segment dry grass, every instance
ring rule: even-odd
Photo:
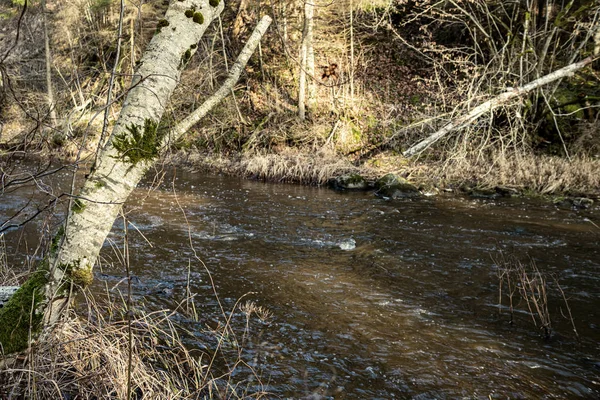
[[[515,323],[515,313],[519,307],[530,316],[535,327],[541,329],[544,339],[551,339],[553,331],[549,305],[551,291],[563,300],[568,314],[566,315],[561,311],[562,316],[569,320],[576,338],[579,339],[579,337],[566,295],[555,276],[552,277],[553,284],[555,290],[551,290],[547,274],[543,273],[532,259],[527,262],[523,263],[513,255],[508,255],[501,252],[491,258],[496,266],[499,282],[498,291],[498,307],[501,314],[504,307],[504,299],[508,299],[508,308],[511,324]]]
[[[283,182],[294,182],[308,184],[321,184],[326,183],[331,177],[358,170],[350,162],[339,157],[333,153],[325,150],[316,152],[311,154],[290,150],[277,154],[247,154],[242,157],[239,168],[243,171],[245,175],[254,177],[265,180]]]
[[[246,153],[234,158],[228,158],[221,155],[209,155],[197,152],[180,152],[172,157],[167,161],[193,168],[197,168],[214,172],[222,172],[233,175],[253,178],[268,181],[297,183],[317,185],[324,184],[332,177],[351,172],[356,172],[360,169],[349,161],[329,150],[324,149],[309,153],[304,152],[291,148],[285,148],[276,153]]]
[[[582,193],[598,195],[600,186],[600,159],[581,157],[574,158],[570,161],[566,159],[557,157],[527,153],[522,152],[509,155],[495,153],[485,158],[465,158],[448,162],[444,166],[441,172],[446,182],[473,182],[484,187],[493,187],[499,185],[513,187],[518,189],[548,194],[570,193],[577,194]]]
[[[69,319],[31,347],[29,352],[18,357],[2,359],[0,363],[0,399],[57,399],[61,398],[80,399],[126,399],[130,388],[133,399],[215,399],[263,398],[268,395],[262,390],[260,380],[251,366],[241,360],[241,351],[234,360],[228,360],[226,371],[220,371],[215,366],[215,355],[186,348],[171,320],[172,313],[164,311],[149,313],[138,312],[129,323],[124,308],[111,304],[108,308],[99,306],[92,300],[88,300],[87,305],[91,311],[87,319],[75,316],[73,312]],[[247,330],[254,315],[262,320],[268,317],[268,312],[252,303],[247,303],[238,307],[236,311],[245,317]],[[220,329],[212,331],[220,342],[236,337],[227,321]],[[253,388],[260,388],[249,393],[250,381]],[[249,333],[244,331],[244,341]],[[249,374],[239,374],[241,369]],[[108,316],[123,316],[113,319]],[[221,354],[218,348],[214,354]],[[241,375],[245,376],[250,380],[244,380]]]

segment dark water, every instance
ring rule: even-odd
[[[185,298],[188,276],[199,320],[177,313],[177,324],[189,332],[183,336],[190,346],[211,350],[216,346],[207,331],[223,320],[203,263],[212,275],[221,302],[236,331],[238,346],[231,340],[223,344],[224,351],[236,354],[254,368],[270,398],[300,398],[316,394],[335,399],[552,398],[600,398],[600,230],[586,219],[599,224],[600,211],[560,209],[551,204],[514,199],[499,201],[472,200],[449,197],[385,201],[367,193],[340,193],[320,188],[270,184],[181,172],[153,192],[140,187],[129,203],[132,270],[139,279],[135,285],[136,299],[150,309],[186,307],[181,301]],[[549,277],[550,312],[554,336],[545,341],[521,302],[513,324],[509,324],[509,313],[498,309],[498,276],[492,260],[500,251],[513,255],[525,263],[532,261]],[[269,310],[272,317],[265,323],[253,318],[245,335],[246,317],[234,304],[242,296]],[[98,288],[115,286],[124,271],[105,262],[96,284]],[[551,276],[556,278],[567,296],[580,339],[575,338],[566,307]],[[119,248],[122,236],[122,223],[117,223],[109,239]],[[251,374],[242,366],[234,371],[234,378],[244,379]],[[109,260],[113,252],[108,243],[102,255]],[[256,381],[244,384],[258,388]]]

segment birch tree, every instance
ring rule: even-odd
[[[219,0],[173,0],[164,17],[157,22],[156,33],[143,54],[117,121],[107,142],[98,155],[96,163],[79,194],[72,200],[67,221],[54,240],[50,253],[32,275],[0,310],[0,341],[4,354],[27,348],[31,334],[36,337],[44,327],[50,327],[57,322],[77,290],[90,284],[93,279],[93,268],[103,244],[124,203],[164,147],[176,139],[193,120],[186,119],[186,125],[181,125],[172,131],[158,129],[160,119],[186,65],[197,49],[197,44],[208,26],[222,11],[225,5]],[[246,44],[223,86],[194,113],[196,122],[229,93],[271,21],[269,17],[264,17]]]
[[[305,120],[306,110],[306,99],[307,85],[311,85],[307,77],[308,74],[311,78],[314,76],[314,60],[313,39],[314,7],[313,0],[308,0],[304,2],[304,21],[300,57],[299,89],[298,96],[298,116],[300,120]],[[309,88],[309,98],[313,95],[313,90]]]
[[[44,41],[45,47],[46,80],[47,88],[47,101],[49,109],[49,113],[50,123],[52,127],[56,126],[57,119],[55,107],[55,100],[52,79],[52,57],[50,47],[50,40],[48,30],[48,20],[46,4],[46,0],[42,0],[41,4],[43,20]]]

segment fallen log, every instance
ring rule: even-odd
[[[594,61],[594,58],[590,56],[579,62],[571,64],[567,66],[535,80],[523,86],[508,90],[478,106],[473,109],[468,113],[454,120],[422,141],[414,145],[402,153],[406,158],[420,153],[437,141],[452,131],[460,129],[466,126],[477,119],[482,115],[517,97],[522,96],[540,87],[570,75]]]

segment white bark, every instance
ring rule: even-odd
[[[131,86],[110,138],[98,157],[98,163],[80,193],[75,211],[70,212],[63,239],[55,259],[51,266],[51,281],[46,290],[45,296],[52,304],[46,314],[46,322],[52,323],[57,319],[66,300],[55,294],[62,283],[65,268],[70,268],[80,276],[89,275],[105,240],[123,204],[151,164],[151,161],[142,161],[134,165],[125,159],[113,145],[115,135],[128,134],[127,127],[136,126],[143,128],[146,120],[160,121],[166,106],[179,80],[183,66],[194,52],[199,41],[210,23],[222,12],[224,5],[222,0],[217,7],[210,6],[207,0],[173,1],[167,11],[164,18],[168,23],[152,39],[142,57]],[[184,12],[193,6],[202,14],[205,21],[201,24],[186,16]]]
[[[304,22],[300,59],[299,87],[298,98],[298,115],[300,120],[305,120],[306,110],[307,74],[314,74],[314,54],[312,48],[312,35],[313,27],[314,5],[311,0],[305,0],[304,7]],[[312,52],[312,61],[313,67],[310,66],[311,56]]]
[[[229,71],[229,75],[220,88],[199,107],[171,130],[168,139],[172,142],[176,140],[189,130],[195,124],[201,120],[213,107],[230,94],[234,86],[239,79],[247,63],[259,44],[262,37],[273,20],[268,16],[264,16],[254,30],[244,47],[239,54],[238,58]]]
[[[441,129],[402,153],[406,157],[410,157],[423,151],[437,141],[447,134],[455,130],[460,129],[466,126],[477,119],[482,115],[513,99],[524,95],[540,87],[570,75],[589,64],[594,60],[591,56],[579,62],[574,63],[535,80],[523,86],[512,89],[501,94],[472,109],[469,113],[458,118],[446,125]]]

